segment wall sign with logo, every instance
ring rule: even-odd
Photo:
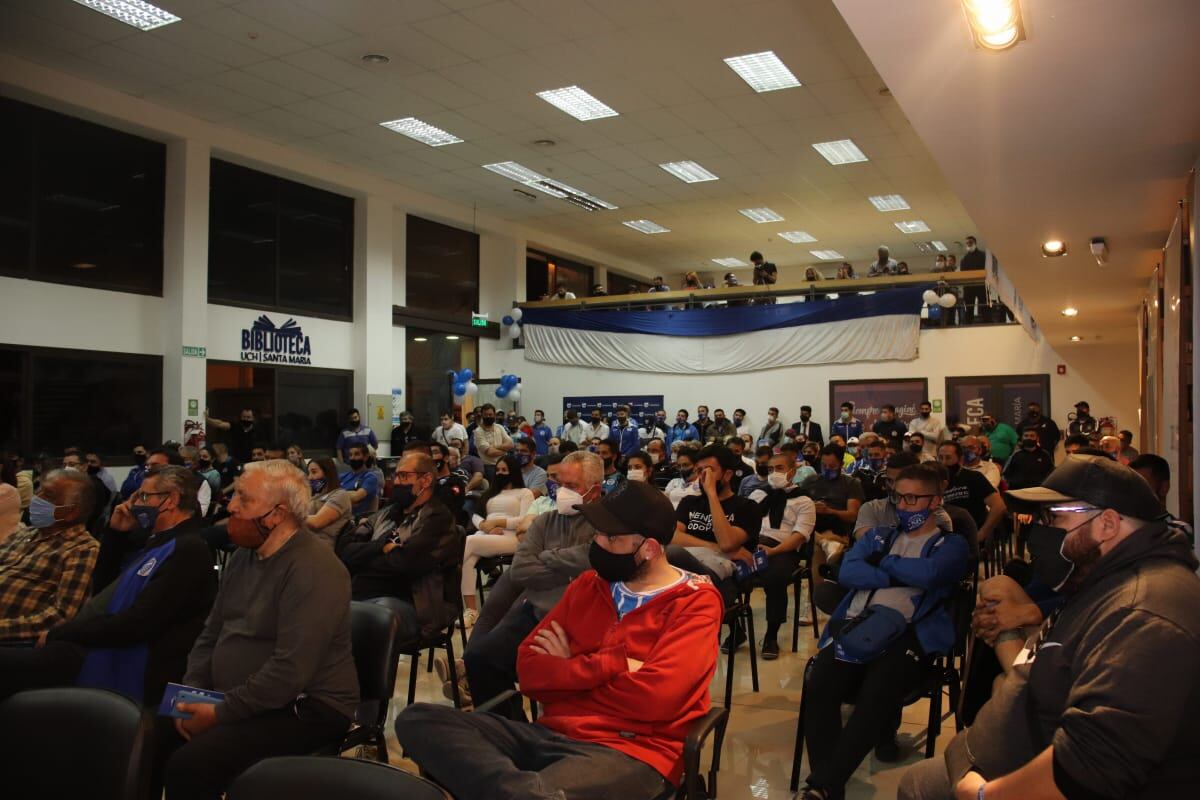
[[[241,345],[240,360],[246,362],[274,364],[312,365],[312,349],[310,338],[304,334],[300,326],[294,319],[290,318],[279,327],[265,314],[261,314],[250,327],[241,330]]]
[[[579,412],[580,417],[586,418],[593,409],[599,408],[606,417],[615,417],[616,409],[622,405],[629,405],[631,419],[642,421],[645,417],[654,415],[656,411],[663,408],[664,395],[653,395],[649,396],[609,396],[563,397],[563,411],[574,410]]]
[[[1031,402],[1039,403],[1047,414],[1050,408],[1050,380],[1048,374],[965,377],[950,377],[946,378],[947,413],[947,424],[978,425],[983,415],[993,415],[998,422],[1004,422],[1014,426],[1024,417]]]
[[[895,405],[897,418],[906,423],[918,415],[918,406],[929,398],[927,380],[923,378],[907,379],[845,380],[830,381],[830,420],[838,420],[841,403],[849,401],[855,405],[854,416],[862,421],[864,431],[870,431],[873,425],[879,418],[882,406],[888,404]]]

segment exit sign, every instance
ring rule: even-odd
[[[182,353],[183,357],[206,358],[206,348],[201,346],[187,346],[185,344],[182,348]]]
[[[488,324],[488,314],[472,313],[471,326],[476,327],[486,328]]]

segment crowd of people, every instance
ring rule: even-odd
[[[966,587],[974,604],[972,668],[963,688],[970,727],[952,741],[945,759],[922,763],[905,777],[902,797],[1183,797],[1200,785],[1192,673],[1200,663],[1200,589],[1188,526],[1165,514],[1171,476],[1165,459],[1133,449],[1131,433],[1104,428],[1082,401],[1064,432],[1035,402],[1016,426],[986,414],[972,425],[943,424],[926,401],[907,423],[887,404],[868,429],[847,401],[825,433],[806,404],[789,424],[774,407],[754,426],[743,408],[659,409],[637,420],[628,408],[566,412],[559,426],[482,405],[460,419],[449,411],[427,429],[406,413],[391,435],[391,465],[379,464],[377,437],[352,410],[330,456],[306,459],[300,447],[262,442],[253,408],[231,422],[208,417],[216,442],[132,447],[135,465],[119,485],[99,454],[71,446],[56,463],[5,456],[0,485],[0,699],[25,689],[70,685],[108,688],[156,708],[170,682],[220,693],[219,703],[184,701],[158,723],[153,779],[169,799],[220,797],[237,775],[264,757],[312,752],[338,742],[352,724],[360,694],[351,645],[351,600],[375,603],[395,612],[402,642],[420,642],[460,625],[471,635],[460,662],[436,661],[446,695],[490,714],[419,702],[399,713],[394,730],[406,753],[455,797],[657,797],[679,781],[688,726],[706,713],[718,653],[747,647],[749,632],[736,621],[719,637],[729,606],[763,588],[766,628],[754,648],[775,661],[794,581],[810,580],[814,599],[791,613],[824,625],[805,685],[806,800],[837,799],[867,754],[896,761],[900,709],[939,657],[955,652],[963,636],[953,606]],[[1015,537],[1031,559],[1000,564],[974,595],[980,565]],[[537,725],[527,724],[521,694],[542,705]]]

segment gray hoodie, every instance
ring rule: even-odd
[[[539,620],[561,599],[569,582],[590,568],[588,553],[596,529],[581,515],[563,515],[555,510],[537,516],[522,540],[513,558],[510,574],[513,583],[525,591],[524,597],[531,603]]]
[[[1138,530],[1098,562],[1049,627],[1032,661],[1015,667],[976,718],[973,725],[950,742],[945,755],[952,784],[973,767],[990,780],[1016,770],[1053,743],[1055,782],[1065,796],[1097,798],[1168,798],[1195,796],[1200,785],[1200,638],[1200,578],[1195,573],[1197,562],[1184,535],[1157,521]]]

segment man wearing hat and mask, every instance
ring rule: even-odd
[[[1090,404],[1084,400],[1075,404],[1076,414],[1075,418],[1069,422],[1068,435],[1081,435],[1091,438],[1097,434],[1099,424],[1097,420],[1090,415]]]
[[[1184,535],[1168,526],[1160,502],[1143,479],[1131,469],[1101,456],[1073,455],[1047,477],[1042,486],[1007,493],[1008,502],[1018,510],[1033,513],[1039,521],[1026,528],[1036,581],[1067,598],[1022,645],[1003,681],[969,727],[950,742],[943,758],[923,762],[906,773],[898,795],[906,800],[944,799],[999,800],[1006,798],[1169,798],[1194,796],[1200,783],[1200,697],[1194,678],[1200,668],[1200,580],[1195,573],[1197,562]]]
[[[458,798],[560,798],[608,796],[625,800],[652,800],[681,779],[683,744],[691,723],[705,714],[710,706],[709,683],[715,671],[718,633],[723,612],[721,596],[708,580],[670,565],[664,552],[676,529],[674,511],[664,495],[646,483],[629,481],[597,503],[577,504],[576,508],[597,531],[588,555],[592,568],[572,581],[562,598],[519,646],[517,668],[522,692],[544,706],[536,724],[514,722],[491,713],[465,713],[442,705],[416,704],[403,710],[396,721],[396,735],[405,751],[434,780]]]

